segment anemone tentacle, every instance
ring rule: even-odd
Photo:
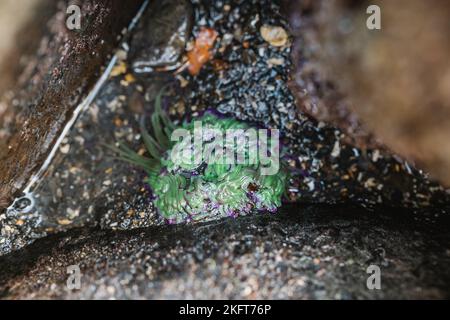
[[[257,163],[249,163],[250,144],[233,143],[232,147],[224,140],[224,149],[229,148],[235,152],[245,152],[245,163],[232,164],[209,162],[202,158],[202,163],[193,165],[190,161],[189,157],[182,163],[172,161],[171,152],[175,144],[170,138],[172,133],[177,128],[162,109],[161,105],[162,97],[162,91],[156,98],[154,112],[151,117],[151,132],[147,128],[146,121],[142,119],[140,126],[143,143],[147,151],[145,156],[138,154],[123,143],[118,143],[114,146],[108,146],[122,160],[144,169],[147,174],[146,182],[150,187],[155,197],[154,203],[161,216],[171,222],[196,221],[217,217],[234,216],[259,211],[267,211],[274,212],[281,204],[281,198],[285,192],[288,175],[285,165],[281,164],[278,172],[272,175],[262,175],[261,165]],[[235,129],[245,130],[253,129],[257,130],[246,123],[229,118],[219,118],[212,114],[207,113],[195,121],[201,122],[203,128],[219,130],[225,134],[226,130]],[[178,127],[186,130],[192,134],[196,128],[194,122],[186,122]],[[215,137],[203,135],[202,148],[214,141]],[[184,139],[184,147],[194,149],[194,142]]]

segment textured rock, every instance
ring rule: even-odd
[[[337,127],[346,134],[345,141],[362,149],[383,148],[383,144],[375,139],[368,128],[361,120],[360,116],[351,109],[351,104],[338,86],[340,78],[332,77],[328,72],[325,54],[327,44],[323,37],[322,16],[322,9],[327,6],[327,1],[282,1],[283,10],[289,22],[289,30],[293,37],[292,52],[292,61],[293,67],[290,88],[297,99],[297,107],[303,112],[318,120]]]
[[[81,31],[70,31],[65,27],[67,3],[63,0],[59,4],[59,11],[49,23],[48,36],[42,39],[40,48],[34,60],[30,61],[20,90],[14,94],[14,98],[6,102],[9,106],[0,115],[0,138],[7,147],[0,153],[0,209],[10,204],[13,198],[42,163],[74,109],[95,82],[102,67],[118,42],[118,36],[135,15],[142,1],[134,0],[125,3],[121,1],[92,1],[83,1],[81,11],[87,24]]]
[[[120,60],[90,107],[80,118],[65,139],[41,183],[33,192],[36,204],[32,211],[0,214],[0,296],[6,298],[337,298],[448,298],[449,276],[448,195],[445,190],[406,162],[384,149],[371,146],[363,136],[361,149],[355,146],[356,131],[347,131],[346,122],[335,126],[315,119],[296,104],[295,95],[289,90],[292,33],[282,46],[273,46],[262,37],[260,31],[263,25],[277,26],[288,32],[287,22],[279,13],[279,6],[273,1],[220,1],[193,0],[194,22],[191,41],[206,27],[218,33],[210,58],[195,76],[186,70],[174,74],[161,72],[135,76],[126,60]],[[232,117],[258,126],[281,129],[284,144],[289,152],[289,165],[296,174],[289,182],[288,196],[278,215],[265,214],[214,221],[208,224],[165,226],[151,200],[151,191],[144,183],[145,173],[113,158],[105,146],[119,140],[125,142],[135,150],[144,152],[138,125],[141,116],[153,114],[153,98],[166,83],[167,96],[163,101],[164,108],[176,122],[199,117],[206,109],[224,117]],[[366,267],[371,264],[380,265],[382,272],[382,291],[369,291],[366,287]],[[71,291],[66,288],[67,266],[79,263],[83,275],[81,291]],[[322,101],[321,93],[329,94],[329,88],[318,81],[319,90],[310,90],[307,95],[314,101]],[[312,82],[306,77],[307,90]],[[367,206],[371,211],[353,206]],[[389,209],[378,204],[398,207]]]
[[[295,31],[294,59],[298,62],[295,74],[298,89],[297,96],[305,101],[304,105],[331,123],[338,123],[343,129],[362,133],[362,144],[370,143],[365,132],[373,132],[376,138],[393,150],[431,173],[433,177],[446,185],[450,184],[450,87],[450,39],[449,34],[450,6],[447,0],[439,0],[430,5],[420,0],[408,1],[338,1],[306,1],[292,2],[289,12],[291,25]],[[368,30],[366,26],[366,10],[369,5],[378,5],[381,9],[381,30]],[[317,101],[308,98],[301,89],[311,91],[310,87],[319,92],[327,92]],[[348,99],[334,99],[330,102],[327,98],[333,92]]]
[[[212,51],[213,59],[203,66],[198,75],[191,75],[187,69],[175,76],[171,73],[152,73],[133,78],[125,61],[119,61],[111,77],[105,83],[87,112],[83,113],[62,144],[47,172],[46,176],[33,192],[36,204],[31,212],[0,214],[0,255],[20,248],[45,235],[80,227],[100,226],[106,229],[129,229],[157,225],[164,223],[154,207],[148,186],[144,183],[145,172],[115,159],[105,146],[120,140],[135,150],[145,152],[140,136],[139,121],[142,115],[149,116],[153,113],[153,100],[161,87],[168,84],[163,105],[175,122],[199,117],[203,111],[210,110],[223,117],[232,117],[257,126],[280,129],[288,156],[288,164],[295,174],[288,184],[288,196],[282,201],[304,203],[350,203],[372,207],[378,204],[413,209],[429,207],[443,214],[448,211],[449,197],[445,190],[406,162],[383,149],[357,148],[346,141],[353,136],[332,126],[316,121],[297,107],[295,99],[288,86],[291,63],[290,58],[290,39],[283,47],[271,46],[260,34],[261,25],[273,25],[288,30],[285,19],[278,14],[279,6],[271,0],[260,6],[255,3],[232,1],[210,5],[209,1],[193,2],[195,18],[192,39],[205,27],[214,29],[219,35]],[[318,98],[317,92],[312,91],[309,96]],[[240,31],[234,30],[237,24]]]
[[[155,71],[155,69],[174,69],[181,64],[181,59],[191,32],[193,16],[190,2],[185,0],[165,0],[152,3],[140,21],[130,43],[130,63],[134,71],[138,73]]]
[[[164,226],[117,233],[94,230],[75,230],[68,233],[39,240],[26,249],[0,258],[0,296],[5,299],[45,298],[74,299],[127,299],[131,298],[180,299],[382,299],[449,298],[450,273],[448,267],[450,262],[449,247],[448,220],[441,220],[434,224],[421,220],[413,222],[409,213],[379,208],[376,214],[348,207],[315,207],[284,208],[286,212],[275,215],[261,215],[224,220],[202,225]],[[68,265],[79,265],[81,272],[81,289],[72,291],[66,288]],[[368,290],[365,284],[369,275],[365,270],[373,264],[381,268],[381,290]]]

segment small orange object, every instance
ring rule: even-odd
[[[213,46],[216,39],[218,35],[214,29],[208,28],[202,28],[200,31],[198,36],[195,41],[194,48],[187,53],[188,61],[188,70],[191,75],[197,75],[200,71],[203,65],[211,59],[211,53],[210,51]]]
[[[215,59],[214,58],[211,62],[213,67],[215,71],[220,71],[225,69],[227,65],[223,60]]]

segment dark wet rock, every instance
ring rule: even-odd
[[[391,149],[427,171],[444,185],[450,186],[450,146],[448,137],[450,133],[450,69],[448,59],[450,52],[449,30],[450,8],[448,1],[439,0],[430,8],[422,1],[357,1],[333,0],[329,1],[284,1],[288,7],[286,11],[294,37],[293,60],[295,67],[292,85],[293,91],[301,102],[299,106],[311,113],[317,118],[323,119],[354,135],[359,145],[369,145],[373,142],[368,130],[380,141]],[[370,16],[365,12],[370,5],[378,5],[381,10],[381,30],[368,30],[365,20]],[[411,26],[411,21],[417,22]]]
[[[78,105],[97,79],[102,67],[118,42],[122,30],[127,27],[142,2],[142,0],[124,1],[82,1],[81,11],[87,24],[81,31],[71,31],[66,28],[66,10],[68,5],[66,1],[59,2],[59,11],[48,24],[47,36],[42,39],[40,48],[25,70],[26,74],[19,90],[7,102],[10,112],[6,111],[9,116],[0,118],[1,139],[7,148],[0,153],[0,210],[11,204],[13,196],[21,190],[31,176],[43,162],[56,140],[64,125],[68,120],[74,108]]]
[[[30,244],[37,238],[75,228],[99,226],[104,229],[125,230],[163,224],[162,220],[152,205],[151,192],[144,182],[145,172],[115,159],[105,146],[122,140],[135,150],[143,149],[138,122],[143,115],[152,115],[154,97],[164,85],[170,84],[163,105],[175,122],[199,116],[205,110],[211,110],[223,116],[234,117],[263,127],[280,128],[286,148],[290,154],[289,166],[297,173],[289,183],[287,202],[308,203],[338,203],[357,204],[372,208],[380,204],[388,206],[410,208],[411,217],[426,213],[422,208],[429,208],[426,218],[432,220],[449,212],[449,197],[444,188],[429,180],[426,174],[384,149],[357,148],[347,140],[349,134],[321,121],[316,120],[297,107],[295,97],[289,88],[291,65],[291,49],[289,41],[285,46],[271,46],[260,34],[261,25],[274,25],[289,30],[285,19],[279,13],[280,7],[274,2],[230,1],[224,2],[193,1],[195,21],[193,31],[194,36],[205,26],[213,28],[219,35],[215,45],[213,60],[205,64],[197,76],[192,76],[186,71],[175,76],[170,73],[155,73],[134,79],[126,73],[111,77],[104,85],[88,110],[82,115],[63,142],[44,179],[33,191],[36,205],[33,211],[26,214],[7,214],[0,216],[0,226],[5,230],[0,240],[0,255]]]
[[[321,24],[321,9],[327,5],[327,1],[281,1],[283,11],[289,22],[289,29],[293,39],[291,58],[293,66],[292,71],[292,76],[289,86],[296,98],[298,108],[315,119],[333,125],[346,134],[345,142],[363,149],[370,148],[383,148],[382,144],[375,138],[367,126],[363,123],[358,115],[351,108],[351,103],[340,89],[336,81],[339,77],[331,77],[325,65],[324,53],[326,45],[323,38]]]
[[[213,109],[224,115],[256,123],[268,128],[279,128],[283,135],[285,144],[292,158],[291,164],[301,173],[291,180],[289,200],[298,202],[329,203],[351,202],[372,206],[378,203],[414,208],[426,205],[449,206],[449,196],[444,188],[429,180],[426,174],[384,148],[372,143],[357,122],[341,129],[339,123],[328,123],[299,107],[304,102],[289,85],[292,81],[292,35],[284,46],[271,46],[260,34],[261,27],[265,25],[278,26],[290,31],[287,21],[280,13],[280,6],[276,1],[216,2],[212,4],[208,1],[193,1],[197,21],[202,21],[201,26],[194,26],[193,34],[197,34],[203,25],[218,31],[220,40],[216,41],[214,60],[222,62],[220,68],[213,62],[204,66],[198,76],[183,74],[187,81],[185,91],[188,98],[185,109],[186,117],[197,117],[202,111]],[[323,100],[319,91],[309,89],[309,85],[302,89],[316,100]],[[339,95],[330,94],[329,100],[340,104]],[[329,94],[329,91],[323,82],[321,92]],[[308,77],[300,74],[301,80],[310,84]],[[306,50],[314,50],[313,43],[305,43],[312,45]],[[361,133],[361,143],[355,143]]]
[[[44,298],[105,299],[111,298],[198,299],[359,299],[448,298],[450,281],[448,219],[443,219],[437,224],[430,224],[423,220],[413,223],[408,212],[378,208],[377,214],[350,207],[315,206],[309,207],[286,208],[279,215],[260,215],[223,220],[208,224],[152,227],[142,230],[119,232],[101,231],[97,229],[77,230],[39,240],[28,248],[0,258],[0,295],[6,299]],[[366,286],[368,265],[378,265],[381,270],[381,290],[368,290]],[[79,265],[82,274],[80,290],[69,290],[66,286],[68,276],[67,267],[71,265]]]
[[[189,1],[183,0],[162,0],[164,1],[154,1],[146,11],[130,41],[130,47],[129,60],[132,67],[136,73],[151,72],[159,68],[170,69],[172,70],[181,65],[181,59],[191,33],[193,17],[192,7]]]
[[[443,188],[400,158],[383,149],[355,147],[348,131],[315,119],[296,105],[296,96],[288,87],[291,71],[291,36],[284,46],[271,46],[260,34],[261,25],[277,26],[289,31],[287,20],[279,14],[280,8],[274,1],[195,1],[193,5],[194,18],[193,37],[205,26],[213,29],[219,34],[213,50],[214,58],[205,64],[196,77],[185,71],[175,76],[169,73],[150,74],[135,79],[126,70],[111,77],[104,85],[95,100],[67,135],[41,183],[32,190],[35,205],[30,211],[22,212],[24,204],[17,210],[0,215],[0,295],[4,298],[338,298],[449,298],[449,277],[448,195]],[[288,202],[295,202],[296,206],[285,204],[278,214],[265,214],[215,221],[205,224],[165,226],[152,205],[151,192],[145,184],[143,172],[115,159],[105,146],[120,140],[135,150],[143,148],[138,125],[140,117],[153,113],[153,100],[162,87],[170,83],[163,105],[174,121],[195,118],[208,108],[223,116],[230,116],[262,126],[281,129],[284,143],[291,155],[289,164],[298,174],[290,181]],[[366,289],[367,267],[371,264],[378,264],[382,271],[382,291],[370,291]],[[79,264],[83,275],[81,291],[71,291],[66,288],[67,266]],[[307,207],[298,203],[317,203]],[[398,208],[379,207],[379,203]],[[369,210],[354,206],[365,205]]]

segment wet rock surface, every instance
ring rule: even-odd
[[[203,25],[212,28],[220,34],[220,41],[216,42],[214,60],[205,66],[200,74],[194,77],[188,74],[182,75],[186,81],[187,101],[182,109],[186,117],[196,116],[205,110],[214,109],[223,115],[259,124],[267,128],[279,128],[283,135],[283,142],[291,156],[290,166],[299,170],[299,174],[291,182],[289,200],[293,201],[322,203],[343,202],[357,202],[368,206],[381,203],[411,207],[417,207],[431,203],[437,206],[448,205],[448,195],[442,187],[428,180],[426,174],[416,170],[405,161],[382,148],[370,148],[367,144],[362,147],[350,142],[353,136],[337,127],[323,121],[318,121],[297,107],[295,97],[289,88],[292,70],[291,55],[292,37],[282,46],[272,46],[261,36],[261,27],[268,26],[279,27],[289,30],[286,19],[280,14],[280,7],[277,3],[260,1],[239,3],[231,1],[224,4],[219,2],[212,5],[206,1],[193,1],[199,26],[194,26],[194,36]],[[321,99],[317,90],[306,91],[317,100]],[[420,200],[423,194],[429,200]]]
[[[379,208],[376,213],[348,207],[313,206],[315,207],[286,208],[278,215],[259,215],[218,221],[208,224],[152,227],[141,230],[116,232],[95,230],[74,230],[67,233],[39,240],[28,248],[0,258],[0,293],[2,298],[123,299],[129,298],[182,299],[238,298],[247,299],[264,298],[287,299],[361,299],[384,298],[390,299],[437,298],[448,298],[450,279],[448,266],[450,262],[448,226],[448,219],[437,224],[430,224],[423,220],[416,223],[407,223],[410,213]],[[80,290],[69,290],[66,286],[68,265],[79,265],[82,274]],[[366,270],[373,263],[381,268],[381,290],[368,290],[365,284],[369,275]]]
[[[136,73],[142,73],[155,71],[155,69],[174,69],[181,65],[181,59],[191,32],[193,20],[192,9],[190,2],[185,0],[165,0],[151,3],[145,14],[140,21],[130,43],[129,63]]]
[[[0,138],[6,148],[0,151],[0,210],[5,208],[13,201],[13,196],[18,194],[43,162],[75,107],[80,103],[87,92],[96,81],[101,68],[106,63],[106,58],[118,42],[118,37],[137,12],[141,1],[134,0],[126,4],[119,1],[98,2],[94,1],[85,1],[81,7],[83,18],[88,22],[80,32],[71,31],[66,28],[66,18],[65,11],[69,5],[64,1],[59,2],[59,10],[49,24],[48,36],[42,39],[36,58],[28,63],[20,89],[7,103],[9,109],[4,110],[0,116]]]
[[[381,142],[376,139],[357,113],[352,112],[351,103],[340,88],[339,75],[335,74],[330,75],[326,67],[325,53],[327,49],[323,34],[321,9],[328,7],[327,1],[281,1],[283,11],[289,22],[289,30],[293,37],[292,52],[292,61],[293,67],[292,76],[289,86],[296,99],[298,108],[315,119],[333,125],[345,133],[345,142],[363,149],[369,149],[384,148]],[[341,24],[335,24],[345,29],[345,19]]]
[[[196,1],[192,3],[193,27],[187,47],[191,46],[203,28],[212,28],[218,35],[209,60],[195,76],[187,70],[138,74],[133,71],[134,58],[142,56],[145,62],[161,59],[161,51],[135,47],[136,39],[147,39],[148,31],[141,25],[118,53],[118,61],[109,78],[87,111],[83,113],[61,145],[46,175],[32,191],[35,204],[30,211],[0,213],[0,267],[6,271],[0,278],[3,297],[80,297],[84,298],[125,297],[259,298],[322,298],[447,297],[448,238],[445,232],[450,201],[448,192],[410,164],[381,147],[355,143],[351,131],[327,123],[327,118],[316,119],[300,107],[289,87],[291,76],[292,35],[278,4],[272,1]],[[121,140],[135,150],[144,152],[138,120],[153,113],[153,101],[162,87],[167,85],[167,95],[163,100],[163,107],[175,122],[199,117],[206,109],[224,117],[232,117],[263,127],[281,129],[284,145],[289,152],[288,164],[295,174],[289,183],[289,194],[279,215],[268,214],[198,225],[163,226],[164,222],[152,206],[151,191],[143,181],[146,173],[116,159],[106,146]],[[367,291],[365,269],[372,260],[387,267],[387,290],[377,292]],[[81,263],[86,285],[79,293],[65,290],[66,265]],[[262,28],[283,28],[287,33],[288,39],[271,39],[261,33]],[[302,89],[314,100],[322,100],[321,93],[308,85]],[[180,10],[171,22],[185,22],[185,12]],[[173,36],[167,33],[156,43],[169,43]],[[324,204],[347,204],[343,207],[320,207]],[[143,19],[158,13],[147,11]],[[296,209],[287,203],[299,204]],[[172,35],[180,30],[175,26]],[[369,211],[354,206],[368,207]],[[398,207],[389,209],[380,205]]]
[[[430,207],[431,216],[448,212],[448,195],[442,187],[428,180],[426,176],[399,158],[379,149],[359,149],[345,142],[346,134],[322,122],[318,122],[299,111],[288,87],[290,68],[290,39],[282,46],[272,46],[261,35],[261,26],[278,26],[287,30],[285,19],[279,14],[280,7],[272,2],[266,4],[245,2],[210,3],[193,1],[194,19],[193,37],[205,26],[218,31],[219,38],[215,43],[214,59],[203,67],[199,75],[193,76],[186,71],[175,76],[170,73],[156,73],[137,77],[122,57],[87,112],[83,114],[62,144],[45,177],[33,191],[35,206],[29,213],[10,212],[0,215],[2,225],[1,252],[6,253],[32,242],[37,238],[76,227],[100,225],[104,228],[127,229],[164,223],[153,207],[150,190],[143,181],[145,174],[141,171],[115,159],[105,146],[121,140],[136,150],[143,150],[138,123],[142,116],[149,116],[153,111],[153,99],[164,85],[171,84],[163,106],[175,121],[196,117],[206,110],[212,110],[224,116],[229,116],[269,128],[280,128],[284,138],[283,142],[290,154],[289,165],[296,173],[289,183],[289,195],[285,202],[316,203],[352,203],[370,207],[379,204],[411,208]],[[149,32],[140,28],[136,36],[143,37]],[[178,12],[184,18],[184,12]]]
[[[392,149],[428,171],[445,186],[450,185],[449,162],[450,147],[447,138],[450,133],[450,66],[448,60],[450,53],[449,29],[450,7],[448,2],[439,0],[430,8],[422,1],[357,1],[333,0],[329,1],[285,1],[288,8],[286,12],[296,39],[293,49],[296,67],[293,88],[303,107],[318,117],[325,118],[357,136],[360,144],[369,144],[373,142],[367,134],[367,129]],[[378,5],[382,12],[381,30],[370,30],[366,27],[367,9],[371,5]],[[306,88],[318,91],[311,96],[302,92]],[[417,21],[414,26],[410,26],[411,21]]]

